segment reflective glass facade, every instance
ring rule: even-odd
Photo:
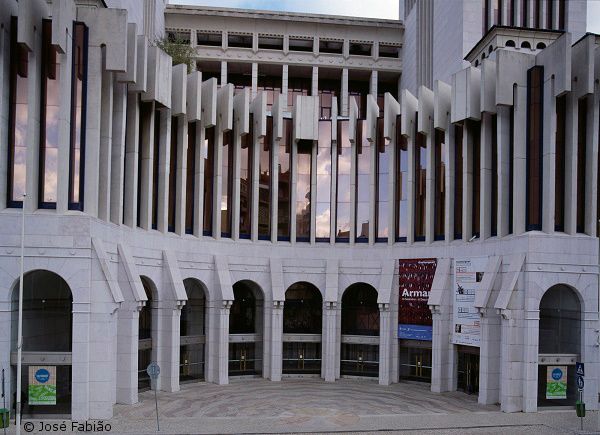
[[[301,140],[297,142],[297,157],[296,168],[297,172],[296,189],[296,241],[309,241],[311,226],[311,188],[313,141]]]
[[[317,151],[316,178],[317,176],[316,211],[316,222],[315,233],[317,241],[329,241],[330,235],[331,211],[331,176],[332,172],[331,121],[322,119],[319,123],[319,135]]]
[[[349,121],[345,120],[338,121],[337,132],[337,174],[336,193],[337,197],[336,204],[336,241],[341,242],[345,242],[349,241],[351,221],[351,171],[352,147],[349,138]]]
[[[370,204],[370,200],[372,196],[371,183],[371,174],[373,173],[371,165],[372,157],[372,149],[371,142],[367,140],[367,125],[366,120],[357,120],[356,145],[356,202],[355,211],[356,215],[355,238],[356,242],[368,242],[369,238],[369,230],[371,210]]]
[[[377,191],[376,198],[377,203],[376,208],[376,242],[387,242],[389,235],[389,209],[391,201],[391,196],[389,190],[391,146],[390,141],[384,137],[384,119],[379,117],[377,121],[376,154],[376,164],[377,168],[376,173],[377,178],[376,183],[376,187]]]
[[[292,119],[284,117],[283,122],[282,136],[279,141],[278,148],[278,202],[277,221],[278,230],[277,234],[278,240],[289,240],[291,228],[291,190],[292,186],[291,182],[292,128]]]

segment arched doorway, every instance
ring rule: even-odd
[[[286,290],[283,317],[283,353],[282,370],[283,374],[312,375],[321,373],[321,363],[322,311],[323,303],[320,291],[312,284],[305,282],[300,282],[292,285]]]
[[[149,390],[151,387],[151,380],[146,371],[147,367],[153,359],[155,355],[153,349],[153,323],[155,319],[154,312],[156,308],[155,302],[156,288],[153,283],[149,278],[142,276],[141,281],[148,300],[145,305],[141,308],[139,315],[138,360],[138,392]]]
[[[205,369],[206,321],[206,297],[204,288],[198,280],[192,278],[188,278],[183,281],[188,300],[181,310],[180,325],[180,382],[188,382],[201,380],[205,379]]]
[[[263,358],[263,318],[264,300],[262,291],[258,285],[250,281],[243,280],[238,282],[233,285],[234,300],[230,310],[229,323],[229,376],[262,376]]]
[[[580,361],[581,351],[581,306],[579,298],[575,291],[568,286],[560,284],[554,286],[547,290],[540,302],[538,376],[538,406],[557,406],[574,405],[577,399],[577,392],[575,370],[575,362]],[[556,385],[556,381],[562,373],[561,383],[566,375],[566,392]]]
[[[342,376],[356,376],[377,377],[379,373],[379,310],[377,300],[377,291],[370,285],[363,283],[357,283],[348,287],[343,294],[341,309],[341,337],[340,372]]]
[[[23,282],[23,332],[21,391],[22,414],[30,417],[50,414],[67,416],[71,414],[72,372],[71,364],[72,360],[72,293],[65,280],[53,272],[42,270],[26,273]],[[16,401],[16,387],[19,283],[17,282],[12,292],[11,323],[11,357],[12,390],[13,407]]]

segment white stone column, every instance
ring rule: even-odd
[[[527,130],[526,126],[527,110],[527,94],[525,88],[515,87],[514,110],[514,118],[513,129],[514,133],[513,180],[513,233],[517,235],[525,232],[526,198],[526,134]]]
[[[127,404],[137,403],[138,399],[138,353],[139,331],[139,311],[142,305],[132,302],[123,302],[121,307],[117,312],[117,356],[116,379],[116,403]]]
[[[337,306],[337,302],[330,301],[324,303],[323,320],[322,345],[323,371],[323,377],[326,382],[334,382],[336,378],[336,348],[340,345],[337,341],[338,334],[337,325],[337,318],[339,311]]]
[[[341,78],[341,92],[340,111],[342,117],[348,116],[349,104],[348,100],[349,96],[348,91],[348,87],[349,73],[347,68],[343,68]]]
[[[408,159],[407,196],[407,243],[414,243],[415,237],[414,225],[415,219],[415,176],[415,165],[414,161],[415,157],[415,151],[414,149],[416,141],[415,142],[414,132],[411,132],[411,135],[406,137],[408,151],[407,155]]]
[[[445,242],[449,243],[454,240],[454,223],[455,225],[454,213],[455,201],[454,203],[455,181],[455,145],[456,147],[454,125],[449,123],[445,132],[445,153],[445,163],[446,167],[445,174],[445,229]]]
[[[451,307],[446,306],[432,307],[432,368],[431,391],[438,393],[452,391],[452,377],[448,375],[452,372],[454,362],[452,357],[453,349],[449,339],[450,335],[450,326],[452,323],[452,312]]]
[[[251,65],[251,100],[252,100],[256,97],[257,93],[258,81],[258,63],[254,62]]]
[[[269,379],[272,381],[280,381],[282,374],[282,359],[283,355],[282,348],[283,314],[284,301],[273,301],[270,314],[271,318],[271,342],[270,347],[271,351],[269,356],[270,358],[270,368]]]
[[[186,230],[186,203],[187,193],[186,189],[187,185],[187,172],[188,124],[187,120],[185,116],[179,116],[177,128],[177,156],[175,184],[176,184],[175,215],[175,232],[180,235],[184,235]]]
[[[492,233],[491,222],[492,186],[492,114],[488,113],[483,113],[481,122],[480,145],[480,190],[479,194],[480,212],[479,217],[480,239],[484,240],[490,237]]]
[[[113,106],[111,163],[110,194],[110,221],[115,224],[120,225],[123,221],[124,199],[124,186],[125,152],[125,142],[127,126],[126,120],[127,106],[127,84],[123,83],[114,83]]]
[[[170,109],[161,109],[160,114],[159,152],[158,177],[157,219],[157,230],[164,233],[168,232],[169,177],[170,171],[171,126],[172,120]]]
[[[600,92],[598,90],[598,85],[596,85],[596,95],[587,95],[587,115],[585,171],[585,190],[584,199],[585,203],[584,230],[586,234],[595,237],[598,226],[597,205],[598,174],[599,168],[598,161],[599,135],[599,116],[600,112],[598,100]]]
[[[71,393],[72,399],[71,412],[73,420],[87,420],[90,416],[89,397],[90,399],[90,390],[94,385],[90,383],[90,330],[91,326],[90,319],[90,303],[79,303],[73,302],[73,309],[72,364],[72,380]]]
[[[104,70],[104,65],[102,70],[101,99],[100,143],[98,167],[99,165],[99,180],[104,180],[98,187],[98,218],[105,221],[110,221],[111,182],[111,162],[113,118],[113,92],[114,76],[113,72]]]
[[[480,349],[479,382],[479,386],[478,403],[485,405],[495,404],[499,402],[500,376],[500,318],[491,310],[486,310],[480,321],[481,334]]]
[[[125,180],[123,196],[123,223],[133,229],[137,224],[138,180],[139,175],[138,170],[138,153],[141,152],[139,148],[139,141],[142,139],[139,137],[140,109],[138,102],[138,94],[130,93],[127,96],[127,104],[125,142],[125,163],[124,174]]]
[[[523,412],[537,412],[538,370],[539,329],[539,310],[525,310],[524,313],[525,318],[523,323],[522,334],[524,334],[523,359],[522,385],[523,391]]]
[[[154,102],[149,103],[143,103],[140,112],[141,134],[139,140],[139,152],[142,153],[141,160],[141,171],[137,175],[141,178],[140,183],[141,187],[139,200],[140,204],[139,217],[140,227],[147,230],[152,229],[152,201],[154,146],[154,129],[155,117]],[[138,186],[130,186],[135,190]],[[131,205],[136,208],[136,202]],[[135,165],[137,168],[137,161]],[[136,224],[134,221],[134,228]]]
[[[57,214],[63,214],[67,212],[68,206],[70,146],[71,130],[71,110],[60,110],[58,116],[59,123],[58,144],[58,167],[56,209]],[[72,51],[71,53],[72,42],[71,38],[66,38],[67,52],[64,54],[57,53],[57,56],[60,60],[60,73],[59,90],[60,94],[59,103],[60,107],[65,108],[70,107],[72,98],[71,81],[72,66],[71,61]],[[6,178],[5,172],[0,168],[0,177]],[[6,189],[0,181],[0,191],[4,192]],[[0,146],[0,155],[7,155]],[[3,208],[4,197],[0,202],[0,207]]]
[[[392,327],[390,305],[387,303],[378,303],[380,318],[379,345],[379,385],[390,385],[391,359],[391,334],[390,330]]]
[[[510,199],[509,194],[511,182],[510,175],[510,143],[511,139],[510,134],[510,107],[498,106],[497,119],[497,133],[498,155],[497,163],[498,179],[498,193],[497,216],[498,237],[502,237],[508,234],[510,218],[512,218],[509,214],[510,207],[509,206]]]
[[[436,181],[435,148],[435,130],[432,125],[430,129],[431,134],[426,134],[426,148],[425,152],[427,156],[426,177],[426,198],[425,227],[425,242],[430,243],[434,241],[434,233],[435,199]]]
[[[230,309],[233,301],[228,300],[216,301],[215,306],[208,307],[210,327],[210,334],[209,341],[210,353],[207,357],[210,359],[209,366],[207,370],[207,381],[221,385],[228,384],[228,362],[229,340],[229,319]]]
[[[157,362],[161,368],[160,377],[160,391],[175,392],[180,390],[179,381],[180,337],[180,323],[181,307],[173,307],[170,303],[158,308],[158,315],[161,327],[160,333],[161,337],[157,347]]]
[[[287,64],[283,64],[282,67],[281,89],[281,93],[283,96],[283,110],[287,112],[288,98],[289,73],[289,68]]]
[[[312,81],[311,92],[311,96],[318,96],[318,67],[313,65],[312,70]]]
[[[222,86],[226,84],[227,84],[227,62],[225,61],[221,61],[221,79],[219,83],[218,84]],[[226,42],[227,38],[225,34],[224,33],[223,37]]]
[[[520,326],[522,321],[517,310],[503,310],[501,324],[500,362],[501,372],[500,396],[501,410],[504,412],[520,412],[523,408],[523,383],[522,385],[523,367],[522,361],[523,355],[523,348],[522,344],[523,336],[522,328]]]
[[[582,325],[583,329],[582,334],[583,339],[580,360],[585,363],[585,376],[584,401],[588,410],[598,410],[599,406],[597,398],[598,398],[600,377],[600,363],[598,360],[598,342],[599,338],[598,323],[599,314],[593,307],[597,305],[597,301],[592,300],[584,305],[590,306],[582,313],[583,319]]]
[[[556,112],[556,101],[554,95],[554,78],[547,83],[543,87],[544,96],[543,97],[544,106],[543,113],[543,159],[542,206],[541,210],[542,216],[542,231],[549,233],[554,233],[555,223],[556,157],[556,125],[557,121]]]
[[[473,129],[468,120],[465,120],[463,127],[463,202],[463,211],[462,215],[463,223],[462,227],[463,231],[463,241],[468,241],[472,236],[473,229],[472,228],[473,191]]]
[[[18,326],[12,324],[11,299],[11,294],[13,290],[7,283],[2,290],[7,296],[4,300],[0,301],[0,372],[3,367],[5,370],[5,392],[13,392],[11,383],[12,379],[12,370],[10,362],[11,346],[11,334],[12,328],[16,328]],[[13,402],[13,398],[12,393],[7,395],[7,408],[12,410]]]
[[[374,96],[376,100],[377,99],[378,81],[378,71],[376,70],[372,70],[371,73],[369,87],[370,94]]]

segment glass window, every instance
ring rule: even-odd
[[[278,240],[289,240],[290,236],[290,222],[291,210],[290,206],[291,196],[291,174],[290,170],[291,166],[292,125],[292,119],[288,118],[283,118],[283,128],[282,137],[279,142],[278,151]]]
[[[408,214],[408,146],[406,138],[401,133],[401,118],[398,114],[396,122],[396,163],[395,161],[396,181],[396,241],[406,241],[408,230],[407,226]]]
[[[257,85],[257,89],[264,92],[266,96],[266,103],[268,111],[272,110],[272,107],[274,102],[275,96],[281,93],[281,76],[265,76],[259,74]]]
[[[566,119],[566,96],[564,95],[556,98],[556,124],[555,141],[556,145],[555,170],[555,231],[564,232],[565,185],[565,163],[566,155],[565,151],[566,135],[565,125]]]
[[[223,133],[222,157],[221,188],[220,214],[221,222],[221,237],[231,237],[231,214],[232,204],[231,200],[232,196],[233,172],[233,129]]]
[[[541,28],[541,23],[540,19],[541,11],[541,0],[534,0],[534,28],[538,29]]]
[[[57,192],[58,157],[59,105],[60,61],[60,57],[55,46],[51,45],[52,20],[43,20],[42,25],[43,29],[42,46],[42,84],[41,97],[39,175],[39,208],[56,208]]]
[[[297,143],[297,173],[296,196],[296,239],[299,241],[309,241],[310,236],[311,216],[311,191],[312,155],[313,141],[307,140],[299,140]]]
[[[206,157],[204,160],[204,182],[203,205],[203,211],[204,215],[203,222],[203,235],[212,235],[213,217],[213,203],[214,181],[214,168],[215,134],[215,127],[210,127],[205,130],[205,146],[207,150]]]
[[[559,20],[559,26],[558,30],[565,30],[566,14],[566,0],[558,0],[559,6],[558,4]]]
[[[271,166],[273,126],[273,118],[269,116],[266,123],[266,136],[259,140],[259,199],[258,222],[258,238],[266,240],[270,239],[271,225],[270,226],[271,182]]]
[[[355,210],[356,214],[355,241],[360,242],[368,242],[369,238],[371,188],[371,161],[372,151],[371,144],[367,139],[367,129],[366,120],[357,120],[356,143],[356,206]]]
[[[491,236],[497,236],[497,225],[498,203],[498,173],[497,169],[498,163],[498,154],[497,131],[497,115],[493,114],[491,118],[491,127],[492,131],[491,136],[491,185],[491,215],[490,213]]]
[[[481,142],[480,138],[481,132],[481,122],[475,121],[468,126],[472,129],[473,141],[472,140],[473,160],[472,167],[473,171],[472,206],[472,235],[479,237],[480,235],[480,210],[481,202],[480,198],[481,178]]]
[[[529,1],[521,1],[522,8],[521,19],[521,26],[524,27],[530,27],[529,22]]]
[[[321,79],[318,84],[319,88],[318,89],[319,100],[320,114],[320,119],[330,119],[332,115],[333,106],[335,97],[339,97],[340,93],[340,80],[327,80]]]
[[[454,128],[454,135],[455,141],[454,145],[455,149],[454,170],[454,238],[456,240],[462,238],[463,202],[463,126],[455,123]]]
[[[424,134],[417,132],[415,127],[415,134],[416,138],[415,143],[415,184],[414,188],[415,194],[415,241],[425,241],[426,201],[427,157],[426,138]]]
[[[585,233],[585,209],[586,159],[587,124],[588,98],[584,97],[578,101],[578,130],[577,153],[577,198],[576,231],[579,233]]]
[[[446,190],[445,185],[446,163],[446,155],[445,132],[437,129],[435,131],[435,199],[434,203],[435,211],[434,215],[435,219],[434,226],[434,236],[435,240],[444,240],[445,236],[445,196]]]
[[[377,158],[376,162],[377,166],[376,174],[377,178],[376,184],[377,192],[376,198],[377,202],[376,213],[377,213],[376,222],[376,242],[387,242],[389,235],[389,209],[390,197],[388,188],[389,182],[389,177],[390,141],[384,138],[384,119],[380,117],[377,121],[377,136],[376,140],[377,146]]]
[[[351,167],[352,149],[349,137],[349,120],[338,121],[337,142],[337,190],[336,213],[336,241],[341,242],[347,242],[349,239],[351,220],[350,214],[351,210]]]
[[[88,28],[82,23],[75,23],[73,31],[73,55],[71,111],[71,132],[70,155],[69,192],[69,209],[83,210],[84,163],[83,165],[85,150],[85,113],[86,97],[87,75],[87,56]]]
[[[311,89],[312,83],[310,78],[297,78],[289,77],[288,82],[288,95],[287,104],[290,108],[294,106],[295,102],[295,98],[298,96],[308,96]]]
[[[283,333],[310,334],[322,334],[322,297],[320,292],[314,285],[304,282],[300,282],[292,285],[286,290],[283,317]]]
[[[188,235],[193,233],[194,217],[194,209],[196,190],[195,176],[196,168],[196,163],[195,159],[196,153],[196,123],[191,121],[188,125],[188,144],[187,151],[186,174],[186,206],[185,231]]]
[[[348,94],[349,98],[353,98],[358,106],[358,118],[366,118],[367,95],[369,94],[369,81],[352,80],[348,80]]]
[[[8,164],[8,207],[22,207],[22,198],[25,193],[26,171],[26,139],[28,119],[28,60],[29,54],[26,48],[17,43],[17,18],[13,17],[11,21],[11,54],[10,77],[9,147]]]
[[[240,211],[239,232],[240,238],[251,238],[252,183],[254,139],[253,124],[253,115],[250,113],[249,133],[241,137],[240,164]]]
[[[329,241],[330,236],[331,194],[331,133],[331,121],[322,119],[319,123],[319,136],[317,152],[317,186],[316,223],[316,241]]]
[[[176,190],[177,170],[178,148],[178,125],[179,119],[176,117],[172,117],[171,124],[171,140],[170,149],[169,172],[169,187],[168,210],[168,231],[173,232],[175,231],[176,208]]]
[[[542,193],[543,155],[542,151],[543,129],[543,112],[542,108],[543,100],[543,66],[535,66],[528,71],[528,79],[527,102],[528,106],[527,119],[527,167],[526,212],[526,231],[541,230],[542,226]]]

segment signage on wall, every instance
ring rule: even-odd
[[[567,399],[567,366],[547,366],[547,374],[546,395],[546,399]]]
[[[399,316],[398,337],[401,339],[408,339],[432,341],[432,321],[431,312],[428,306],[428,300],[437,265],[437,259],[427,258],[429,259],[413,259],[399,260]]]
[[[56,366],[29,366],[28,405],[56,405]]]
[[[474,257],[476,258],[454,259],[454,272],[453,327],[453,344],[466,345],[479,347],[480,343],[480,317],[478,312],[474,305],[475,299],[475,290],[479,282],[481,282],[487,261],[487,257]]]

